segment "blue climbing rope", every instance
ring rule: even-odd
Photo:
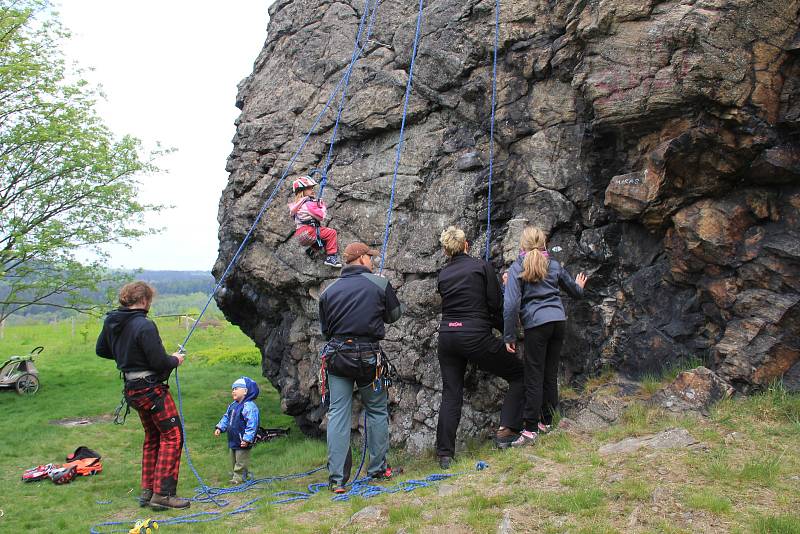
[[[295,162],[331,105],[336,96],[350,80],[346,72],[331,93],[322,109],[317,116],[299,146],[290,159],[281,176],[275,184],[270,195],[263,204],[252,224],[208,298],[199,315],[192,325],[183,342],[179,346],[179,350],[182,352],[211,303],[215,295],[225,281],[231,270],[238,260],[251,237],[256,227],[292,169]],[[230,490],[232,488],[213,488],[205,484],[191,460],[191,454],[188,442],[184,434],[184,447],[187,463],[200,485],[198,493],[207,496],[203,498],[196,496],[194,500],[202,502],[212,502],[221,507],[226,506],[228,502],[215,496],[221,495],[220,489]],[[185,420],[182,402],[182,395],[178,368],[175,372],[179,415],[183,428],[185,428]],[[363,26],[363,16],[359,31]],[[317,468],[313,472],[323,468]]]
[[[424,0],[419,0],[419,9],[416,24],[416,28],[412,51],[408,77],[405,94],[401,124],[394,166],[389,205],[387,211],[385,228],[383,242],[381,250],[379,273],[383,271],[386,250],[389,237],[395,193],[397,176],[404,140],[404,130],[406,122],[408,104],[412,85],[413,73],[417,52],[423,14]]]
[[[224,512],[220,511],[203,512],[199,512],[186,515],[162,519],[153,519],[160,526],[210,522],[224,517],[236,515],[254,510],[253,504],[261,499],[261,496],[244,503],[232,510]],[[127,533],[136,521],[110,521],[93,525],[90,529],[90,534],[106,534],[122,532]],[[124,528],[114,528],[107,530],[103,527],[120,527]]]
[[[429,487],[434,483],[450,478],[465,474],[465,471],[455,473],[434,473],[422,479],[410,479],[399,482],[391,486],[383,486],[372,484],[373,479],[369,477],[354,480],[346,493],[332,496],[331,500],[336,502],[347,501],[355,497],[370,498],[380,495],[402,492],[410,492],[420,488]],[[325,483],[309,484],[307,492],[297,491],[283,491],[274,493],[272,497],[285,497],[281,499],[270,501],[269,504],[285,504],[309,499],[327,487]],[[490,465],[484,461],[478,461],[475,467],[477,471],[487,469]]]
[[[345,75],[346,81],[341,94],[336,118],[324,164],[320,172],[322,178],[320,182],[319,199],[323,198],[324,190],[328,180],[328,173],[341,117],[346,99],[347,90],[354,65],[364,52],[371,36],[371,35],[379,0],[374,0],[372,5],[369,23],[367,29],[366,36],[362,42],[360,41],[364,22],[370,10],[370,1],[366,0],[365,8],[360,23],[350,62]]]
[[[263,204],[247,233],[209,296],[207,301],[197,318],[192,325],[183,342],[178,349],[184,351],[185,347],[195,330],[200,320],[210,305],[215,295],[226,279],[231,270],[238,260],[246,245],[249,241],[258,223],[274,199],[278,191],[289,174],[297,158],[302,151],[336,96],[340,91],[344,92],[349,81],[349,74],[352,69],[352,65],[359,56],[364,47],[357,47],[370,0],[366,0],[367,6],[361,20],[356,40],[356,48],[358,52],[353,54],[350,66],[330,95],[323,108],[318,115],[298,148],[290,159],[284,171],[267,199]],[[209,487],[203,481],[193,464],[189,447],[188,440],[184,439],[184,450],[186,454],[187,464],[198,481],[202,490],[208,497],[209,501],[213,502],[219,506],[224,506],[223,501],[215,499]],[[185,419],[183,411],[181,389],[178,368],[175,372],[175,380],[177,391],[179,415],[185,429]],[[370,25],[370,33],[375,10],[373,7]]]
[[[491,226],[492,204],[493,161],[494,141],[494,134],[496,103],[497,56],[499,37],[499,22],[500,0],[495,0],[495,16],[494,39],[493,61],[492,82],[491,107],[490,137],[489,140],[489,162],[488,185],[487,210],[487,223],[486,236],[485,259],[488,263],[490,256]]]

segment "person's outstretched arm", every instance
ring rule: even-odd
[[[156,325],[152,321],[147,321],[147,323],[137,335],[137,340],[148,362],[148,367],[153,370],[160,371],[169,371],[179,366],[183,361],[183,356],[176,353],[170,355],[165,350]]]
[[[385,310],[383,319],[385,323],[393,323],[400,319],[404,310],[403,306],[400,302],[391,284],[387,282],[385,289]]]
[[[568,271],[562,266],[560,266],[558,279],[560,287],[564,289],[569,295],[575,298],[583,298],[584,294],[584,287],[588,278],[583,272],[580,273],[573,279]]]

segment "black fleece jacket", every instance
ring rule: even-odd
[[[178,359],[165,351],[155,323],[147,318],[147,310],[121,308],[107,313],[103,328],[97,340],[96,349],[97,356],[115,360],[119,370],[124,372],[145,371],[154,371],[165,379],[171,370],[178,366]]]
[[[502,330],[503,320],[503,296],[501,287],[494,269],[489,262],[460,253],[452,257],[439,273],[437,289],[442,299],[442,316],[439,331],[483,332],[490,331],[492,327]]]
[[[403,307],[399,301],[393,288],[387,279],[371,273],[367,267],[360,265],[344,265],[339,278],[322,292],[319,299],[319,311],[321,330],[325,338],[351,336],[376,341],[385,338],[385,323],[392,323],[398,320],[403,312]]]

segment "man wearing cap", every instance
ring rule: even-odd
[[[402,315],[402,307],[388,279],[372,274],[373,258],[379,253],[363,243],[357,242],[348,245],[343,253],[345,264],[338,279],[323,291],[319,300],[320,329],[328,342],[324,351],[327,366],[330,397],[327,432],[328,462],[330,489],[336,493],[344,493],[350,474],[349,466],[352,398],[354,383],[358,387],[366,412],[366,433],[370,459],[366,474],[374,479],[390,479],[393,473],[386,460],[389,444],[388,415],[388,400],[385,383],[380,377],[388,365],[378,342],[385,336],[385,323],[394,323]]]

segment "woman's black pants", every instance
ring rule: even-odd
[[[565,334],[565,321],[555,321],[525,330],[524,346],[525,350],[524,367],[524,378],[525,400],[523,416],[526,430],[536,431],[538,421],[549,425],[558,406],[558,391],[557,376],[560,358],[560,354]]]
[[[467,363],[471,362],[481,369],[504,379],[510,384],[501,410],[500,425],[514,429],[520,429],[522,421],[523,391],[523,366],[515,355],[507,352],[503,342],[490,332],[481,333],[457,332],[440,332],[438,350],[443,386],[441,403],[437,428],[436,447],[437,455],[454,457],[456,434],[462,412],[464,379]]]

